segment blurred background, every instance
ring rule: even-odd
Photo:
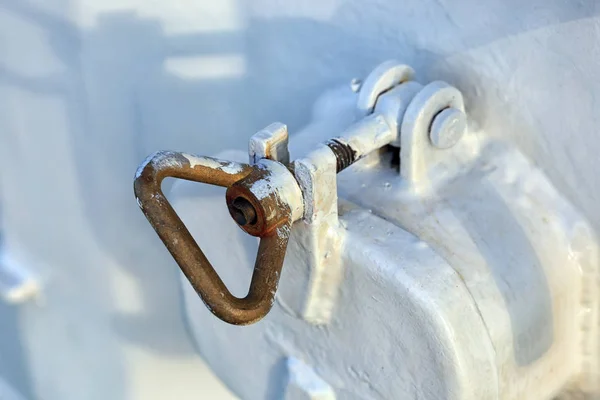
[[[491,0],[455,2],[440,0],[373,1],[345,0],[294,1],[284,0],[202,0],[0,0],[0,287],[4,301],[0,301],[0,399],[234,399],[195,353],[182,316],[178,269],[142,215],[133,197],[132,182],[137,165],[149,154],[161,148],[210,155],[229,148],[246,150],[248,137],[273,121],[286,122],[292,134],[309,121],[311,106],[324,90],[363,76],[382,60],[396,58],[413,66],[422,80],[445,79],[465,92],[472,118],[492,135],[505,135],[545,169],[561,189],[598,224],[599,217],[593,210],[599,195],[597,174],[576,174],[592,165],[589,157],[575,157],[571,154],[598,154],[600,141],[591,144],[575,136],[568,148],[529,131],[553,133],[565,127],[558,116],[542,120],[532,104],[530,113],[498,122],[515,109],[514,102],[535,104],[541,88],[553,87],[549,110],[575,110],[577,128],[590,132],[598,125],[598,106],[593,93],[600,93],[597,65],[600,53],[576,40],[584,33],[597,36],[597,2]],[[559,169],[553,160],[573,158],[567,168]],[[489,115],[490,106],[502,108],[503,116]],[[501,61],[492,56],[500,48],[506,55]],[[534,75],[545,64],[545,74]],[[518,91],[527,84],[532,91]]]

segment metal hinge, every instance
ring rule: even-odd
[[[357,121],[337,137],[327,140],[303,157],[290,162],[287,127],[280,123],[274,123],[252,136],[249,146],[250,164],[164,151],[153,154],[140,166],[135,177],[134,190],[139,206],[196,291],[213,314],[227,322],[241,325],[256,322],[268,313],[274,301],[293,224],[298,221],[304,221],[296,226],[295,245],[304,246],[313,277],[309,286],[310,299],[319,299],[318,306],[308,304],[302,305],[304,318],[313,323],[326,322],[330,316],[335,294],[331,289],[340,278],[339,242],[343,239],[339,229],[336,174],[379,149],[389,146],[401,159],[400,176],[416,192],[427,191],[430,186],[429,170],[445,161],[444,149],[449,149],[459,141],[467,128],[462,95],[457,89],[444,82],[438,81],[425,85],[415,82],[413,69],[396,61],[388,61],[375,68],[358,88],[357,113]],[[246,233],[261,238],[250,288],[246,297],[238,298],[231,294],[162,192],[161,183],[166,176],[226,187],[226,201],[231,216]]]

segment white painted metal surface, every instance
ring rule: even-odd
[[[324,145],[296,163],[295,170],[304,194],[305,220],[295,223],[278,296],[278,305],[264,321],[241,332],[220,324],[211,325],[211,336],[201,330],[212,316],[198,309],[196,295],[188,289],[186,299],[189,320],[200,351],[222,378],[243,398],[267,398],[281,396],[298,382],[269,376],[290,358],[298,358],[320,374],[306,389],[323,380],[339,398],[507,399],[550,399],[555,396],[595,398],[599,393],[598,311],[598,248],[590,226],[549,182],[546,176],[513,148],[493,139],[481,142],[472,131],[453,147],[441,150],[429,139],[429,126],[443,103],[463,111],[460,93],[443,82],[426,85],[409,104],[402,118],[400,175],[392,164],[389,152],[372,154],[335,179],[335,158]],[[198,207],[218,219],[218,207],[204,189],[182,182],[173,195],[202,245],[217,248],[217,239],[202,232],[200,223],[194,228]],[[349,128],[341,137],[357,137],[377,143],[378,124],[364,124],[368,129]],[[328,137],[332,133],[315,122],[291,141],[314,140],[319,134]],[[236,364],[272,382],[249,385],[247,375],[231,375],[228,366]],[[342,108],[350,104],[338,93],[338,110],[330,115],[352,115]],[[240,248],[235,258],[239,264],[253,250]],[[337,204],[337,184],[344,198],[351,201]],[[234,267],[221,272],[228,277],[240,272]],[[250,272],[251,257],[244,262]],[[234,333],[240,345],[232,344]],[[355,96],[348,88],[345,96]],[[226,216],[218,224],[226,226]],[[231,251],[220,259],[232,257]]]

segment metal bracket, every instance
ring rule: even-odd
[[[414,75],[414,69],[395,60],[388,60],[377,66],[368,76],[362,84],[358,93],[357,108],[357,117],[363,117],[372,113],[379,96],[394,87],[412,79]]]
[[[401,176],[416,190],[421,190],[429,184],[432,179],[442,179],[457,163],[447,161],[452,159],[452,152],[448,150],[458,142],[467,129],[463,98],[459,90],[442,81],[436,81],[427,85],[416,94],[406,109],[401,123],[400,148],[400,158],[402,162],[400,170]],[[435,169],[436,177],[431,176],[431,171]]]
[[[448,117],[439,113],[448,110],[462,113],[464,106],[458,90],[443,82],[435,82],[425,86],[410,80],[414,74],[413,69],[391,60],[378,66],[365,80],[358,93],[357,112],[360,118],[339,136],[326,142],[326,146],[320,146],[306,156],[294,161],[294,173],[302,191],[304,204],[304,219],[294,227],[290,248],[293,255],[292,268],[303,268],[308,271],[308,281],[304,283],[306,297],[302,299],[292,299],[283,293],[283,303],[297,315],[314,324],[325,324],[330,321],[337,298],[338,287],[343,276],[343,269],[341,257],[345,233],[338,220],[337,173],[373,152],[389,144],[401,147],[401,176],[409,187],[419,188],[421,175],[427,173],[427,168],[445,157],[441,148],[449,148],[456,144],[466,129],[466,124],[448,124]],[[437,153],[430,157],[419,153],[423,146]],[[294,276],[295,285],[302,280],[303,274],[297,272]],[[430,126],[435,128],[430,134]],[[258,135],[264,137],[263,130]]]

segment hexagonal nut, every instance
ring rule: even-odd
[[[436,115],[434,118],[430,128],[430,142],[436,147],[440,149],[447,149],[453,147],[461,138],[467,129],[467,119],[465,113],[460,110],[453,108],[446,108]]]

